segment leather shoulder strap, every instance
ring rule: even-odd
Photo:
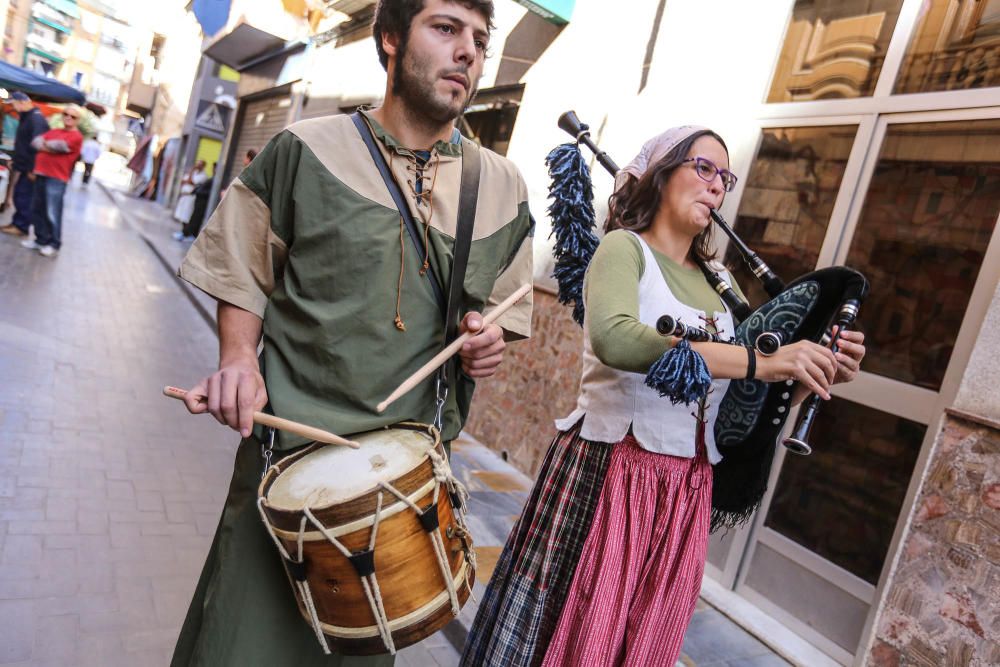
[[[446,339],[448,343],[456,338],[460,317],[459,309],[461,304],[464,282],[470,251],[477,205],[480,179],[480,151],[475,142],[463,138],[462,172],[452,274],[448,298]]]

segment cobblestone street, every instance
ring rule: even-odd
[[[209,417],[188,417],[182,406],[161,396],[164,384],[189,385],[216,367],[216,343],[211,321],[212,302],[183,288],[171,271],[187,248],[169,237],[175,227],[162,207],[127,196],[109,179],[107,184],[71,185],[67,194],[62,251],[54,260],[24,249],[12,236],[0,239],[0,506],[0,666],[166,666],[220,513],[230,475],[237,438]],[[455,443],[454,469],[471,491],[472,525],[482,566],[475,592],[479,598],[504,540],[524,501],[530,482],[482,445],[467,439]],[[681,662],[687,665],[776,665],[787,664],[712,608],[700,604]],[[401,652],[397,665],[430,667],[454,665],[476,606],[471,601],[460,618],[443,632]]]

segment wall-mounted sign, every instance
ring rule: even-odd
[[[199,102],[198,113],[194,124],[197,128],[221,134],[225,134],[228,124],[229,109],[221,105],[204,100]]]
[[[569,22],[575,2],[575,0],[515,0],[519,4],[525,7],[530,11],[538,15],[552,23],[558,25],[564,25]]]

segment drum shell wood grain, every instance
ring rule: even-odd
[[[430,537],[411,508],[407,508],[380,521],[375,547],[375,572],[387,617],[392,621],[425,607],[435,598],[447,590]],[[303,544],[306,575],[320,623],[349,629],[374,627],[376,622],[360,578],[351,562],[319,533],[311,523],[305,528],[309,538]],[[378,490],[374,489],[354,499],[327,507],[310,508],[317,520],[330,529],[373,516],[377,505]],[[454,619],[448,597],[424,617],[394,631],[393,640],[397,649],[416,643],[437,631]],[[461,571],[465,560],[462,541],[446,534],[457,525],[446,487],[441,484],[438,503],[439,532],[445,547],[453,581]],[[264,511],[272,526],[276,529],[285,549],[294,556],[298,553],[298,544],[290,534],[298,534],[304,513],[278,509],[264,505]],[[325,630],[331,649],[346,655],[367,655],[387,652],[384,644],[377,632],[369,637],[346,637]],[[424,459],[418,466],[390,482],[402,494],[410,497],[434,479],[430,459]],[[372,526],[365,526],[336,538],[349,550],[354,552],[368,549]],[[280,471],[316,450],[320,445],[307,448],[281,461],[262,481],[260,492],[263,498]],[[474,580],[474,572],[470,566],[456,587],[460,606],[466,602]],[[434,498],[432,489],[415,500],[420,509],[429,506]],[[394,495],[383,491],[383,512],[400,502]],[[309,614],[296,590],[296,598],[300,611],[308,622]]]

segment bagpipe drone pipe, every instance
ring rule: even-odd
[[[675,403],[701,399],[712,381],[702,358],[690,348],[689,341],[709,340],[755,348],[761,355],[772,355],[780,346],[806,339],[836,349],[839,332],[851,328],[870,285],[861,273],[844,266],[827,267],[801,276],[786,285],[735,233],[717,211],[710,211],[715,223],[722,228],[769,295],[771,300],[752,310],[710,264],[699,262],[700,268],[738,322],[732,339],[724,339],[701,328],[691,327],[666,314],[656,326],[661,334],[682,338],[650,370],[645,382]],[[752,517],[765,493],[777,442],[789,415],[795,387],[792,380],[771,383],[744,379],[731,381],[720,406],[714,429],[716,444],[724,459],[714,466],[712,529],[736,526]],[[583,326],[582,279],[597,245],[591,175],[579,147],[584,143],[613,177],[620,169],[591,139],[588,127],[571,110],[560,117],[558,126],[576,139],[552,150],[546,159],[551,180],[549,213],[556,239],[554,276],[559,285],[559,301],[573,306],[573,318]],[[813,393],[803,404],[793,433],[782,442],[790,451],[809,455],[808,435],[822,399]],[[831,334],[836,324],[838,335]]]

